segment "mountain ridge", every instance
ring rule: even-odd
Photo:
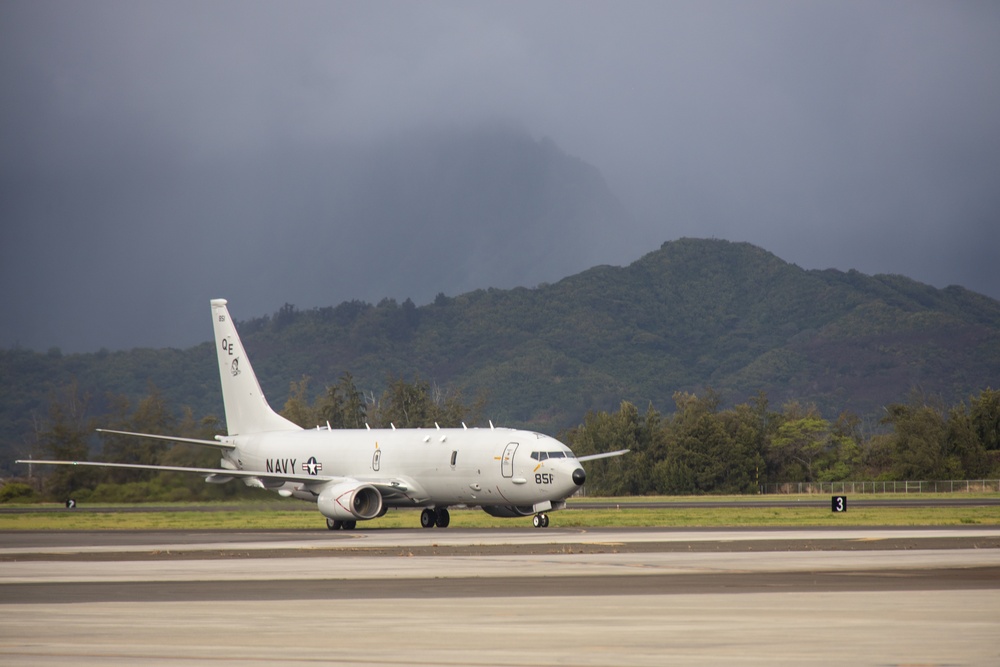
[[[476,290],[410,310],[391,302],[366,311],[355,309],[354,319],[340,327],[341,340],[326,340],[331,349],[341,348],[323,373],[312,373],[303,364],[298,370],[326,383],[352,355],[354,374],[376,385],[383,376],[417,374],[445,385],[490,390],[497,409],[513,421],[552,428],[570,424],[588,410],[612,408],[623,399],[666,407],[674,391],[714,387],[727,400],[741,400],[763,388],[777,402],[794,399],[815,402],[825,410],[848,409],[868,414],[884,402],[898,399],[916,385],[954,401],[998,375],[997,354],[985,348],[1000,328],[1000,303],[964,290],[940,290],[903,277],[828,270],[804,270],[750,244],[680,238],[624,267],[598,266],[553,283],[530,288]],[[943,383],[941,359],[962,359],[963,378]],[[948,355],[932,355],[933,374],[910,367],[934,349],[947,349]],[[968,370],[982,359],[990,362],[979,372]],[[958,339],[974,346],[967,351],[951,344]],[[850,381],[843,387],[833,387],[839,375]]]
[[[280,409],[293,382],[309,375],[313,394],[334,383],[343,371],[351,371],[359,388],[377,397],[389,377],[418,378],[469,396],[485,393],[493,421],[554,432],[580,423],[589,410],[613,410],[624,400],[670,412],[673,392],[715,390],[726,404],[734,404],[764,391],[775,406],[791,400],[814,404],[830,418],[846,410],[877,419],[882,406],[904,399],[915,388],[951,404],[997,384],[1000,374],[1000,302],[957,286],[938,289],[898,275],[867,276],[857,271],[805,270],[749,243],[686,238],[666,243],[627,266],[601,265],[536,288],[480,289],[450,297],[442,294],[425,306],[386,298],[376,305],[358,301],[301,311],[289,305],[273,315],[240,321],[240,332],[266,395]],[[44,416],[46,395],[74,380],[97,397],[108,391],[139,397],[153,384],[176,405],[190,405],[196,414],[223,414],[211,342],[183,350],[164,349],[62,356],[15,350],[0,352],[0,369],[6,379],[0,401],[7,439],[30,433],[30,419]]]

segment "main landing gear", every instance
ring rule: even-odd
[[[535,528],[547,528],[549,525],[549,518],[547,514],[543,513],[539,513],[534,516],[532,521]]]
[[[333,530],[355,530],[357,522],[354,520],[335,520],[327,517],[326,522],[328,529]]]
[[[422,528],[431,528],[435,526],[442,528],[446,528],[450,523],[450,514],[447,508],[425,508],[421,514],[420,520]]]

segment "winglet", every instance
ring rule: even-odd
[[[299,426],[277,414],[267,403],[236,330],[235,325],[229,313],[226,299],[212,299],[211,303],[214,329],[227,426],[229,435],[243,435],[261,432],[283,430],[301,430]]]

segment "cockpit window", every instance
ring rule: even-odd
[[[544,452],[532,452],[531,458],[540,462],[552,458],[575,458],[575,455],[571,452],[567,452],[559,450],[558,451]]]

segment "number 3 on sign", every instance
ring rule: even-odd
[[[831,506],[832,504],[832,512],[847,512],[847,496],[833,496]]]

